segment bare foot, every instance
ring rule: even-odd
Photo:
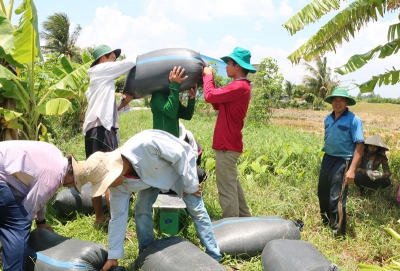
[[[96,227],[100,227],[108,225],[108,224],[110,220],[110,218],[105,217],[101,219],[96,219],[94,223],[95,228]]]

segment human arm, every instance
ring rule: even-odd
[[[348,185],[354,184],[355,173],[357,168],[357,166],[361,159],[363,151],[364,145],[363,141],[358,143],[356,143],[356,147],[353,155],[352,162],[349,167],[346,173],[345,174],[345,183]]]
[[[118,265],[118,260],[116,259],[108,259],[102,268],[101,271],[106,271],[112,268],[113,267],[117,267]]]
[[[44,228],[54,232],[53,228],[50,225],[46,224],[46,220],[44,219],[40,221],[38,220],[36,220],[36,227],[39,228]]]
[[[198,184],[198,190],[196,192],[192,193],[191,194],[198,198],[200,198],[202,193],[202,188],[201,184]],[[188,194],[185,192],[184,191],[183,196],[185,196]]]
[[[133,100],[133,96],[127,93],[123,93],[121,99],[122,97],[121,102],[118,107],[117,111],[119,111],[123,108],[127,106],[129,103],[130,102]]]
[[[381,154],[374,160],[373,169],[374,170],[368,170],[367,173],[371,180],[375,181],[375,180],[383,178],[385,179],[390,177],[391,176],[391,172],[389,167],[388,160],[385,154]],[[382,171],[379,171],[379,167],[382,166]]]
[[[218,104],[233,101],[241,98],[245,93],[250,92],[250,84],[248,80],[235,80],[230,83],[224,87],[217,88],[214,81],[213,75],[208,74],[203,77],[203,91],[204,97],[207,103],[216,104]]]
[[[178,118],[179,118],[187,120],[191,120],[192,116],[193,117],[195,105],[195,101],[197,90],[197,84],[196,87],[192,88],[189,91],[188,89],[188,94],[189,100],[188,98],[187,106],[185,106],[180,102],[179,101]]]
[[[169,80],[170,80],[169,93],[168,95],[162,92],[157,92],[153,93],[150,104],[153,114],[158,111],[170,118],[178,118],[178,113],[180,104],[179,97],[179,90],[181,82],[185,80],[188,76],[182,77],[185,70],[175,66],[171,72],[170,71]]]
[[[389,178],[391,176],[391,172],[389,166],[388,160],[386,156],[385,154],[382,160],[382,169],[383,171],[382,178]]]
[[[131,60],[125,59],[121,61],[109,62],[105,62],[94,66],[93,68],[92,68],[88,70],[93,72],[91,72],[91,80],[99,78],[101,80],[114,80],[120,76],[121,76],[127,73],[135,66],[135,62]]]
[[[45,219],[46,207],[47,202],[53,198],[61,184],[57,179],[59,178],[59,172],[56,171],[58,167],[56,167],[54,173],[49,170],[33,183],[28,193],[22,203],[28,213],[30,213],[31,217],[37,221],[42,221]],[[64,178],[64,175],[61,176]]]

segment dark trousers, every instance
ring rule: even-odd
[[[20,271],[25,270],[25,266],[28,250],[28,242],[32,221],[32,219],[23,206],[17,201],[8,185],[4,182],[0,182],[0,240],[2,244],[3,253],[2,257],[3,267],[3,271]]]
[[[364,192],[365,188],[367,188],[375,190],[382,188],[386,188],[387,187],[391,184],[391,180],[388,178],[383,178],[377,179],[374,181],[371,180],[368,176],[363,174],[359,172],[357,172],[355,176],[355,184],[359,187],[361,192]]]
[[[339,220],[338,207],[339,199],[342,187],[344,172],[346,164],[345,160],[341,158],[335,157],[325,154],[322,161],[318,185],[318,195],[320,207],[320,212],[324,223],[331,226],[332,230],[336,230],[339,226],[338,224]],[[347,185],[343,193],[342,206],[343,217],[340,234],[344,235],[346,227],[346,205],[348,188]]]
[[[118,148],[118,143],[116,133],[116,129],[112,127],[110,131],[109,131],[102,126],[99,126],[92,128],[86,132],[85,139],[85,145],[86,159],[92,154],[97,151],[108,152],[112,151]]]

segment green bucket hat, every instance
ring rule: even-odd
[[[349,95],[347,89],[339,87],[334,89],[331,95],[325,98],[324,101],[330,104],[332,104],[332,98],[335,97],[344,97],[349,99],[348,107],[356,104],[356,101],[352,98]]]
[[[94,61],[91,65],[90,67],[93,67],[98,61],[102,56],[112,52],[114,52],[116,59],[120,56],[121,52],[121,49],[110,50],[112,49],[109,46],[105,45],[101,45],[97,47],[96,47],[93,52],[92,55],[95,60]]]
[[[229,58],[233,59],[239,65],[244,69],[248,70],[250,73],[254,73],[257,71],[256,70],[250,63],[251,54],[250,51],[247,50],[240,47],[236,47],[232,53],[228,56],[221,57],[220,59],[227,63]]]

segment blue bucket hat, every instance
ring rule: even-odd
[[[232,53],[228,56],[221,57],[220,59],[227,63],[229,58],[233,59],[239,65],[244,69],[248,70],[250,73],[254,73],[257,71],[256,70],[250,63],[251,54],[250,51],[240,47],[236,47]]]
[[[324,101],[330,104],[332,104],[332,98],[335,97],[344,97],[348,99],[349,100],[348,105],[349,106],[355,105],[356,103],[356,101],[352,98],[349,96],[348,91],[347,89],[340,87],[334,89],[331,95],[325,98]]]
[[[91,65],[90,67],[93,67],[103,55],[110,54],[108,53],[114,52],[116,59],[120,56],[121,52],[121,49],[118,49],[112,50],[109,46],[105,45],[101,45],[97,47],[96,47],[93,52],[92,55],[95,60],[94,61]]]

